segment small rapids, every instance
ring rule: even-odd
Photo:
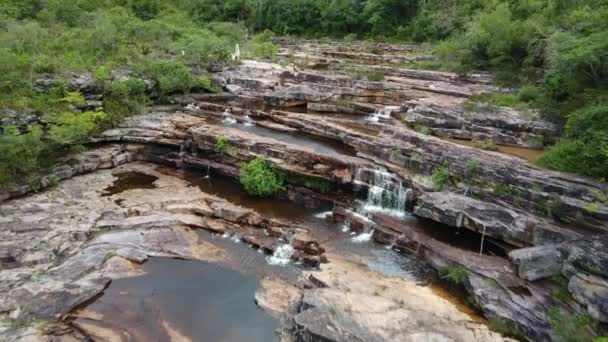
[[[237,122],[237,121],[233,114],[227,110],[222,114],[223,118],[222,122],[226,124],[236,124]]]
[[[360,234],[352,238],[351,240],[356,243],[362,243],[371,241],[374,232],[373,228],[371,231],[367,232],[360,233]]]
[[[270,265],[277,265],[284,266],[289,264],[294,253],[294,250],[291,244],[285,244],[278,247],[273,254],[266,259]]]
[[[366,121],[374,122],[378,122],[382,119],[383,119],[387,120],[391,118],[391,113],[396,110],[398,110],[401,108],[398,106],[384,106],[384,107],[377,109],[376,110],[376,111],[366,118]]]

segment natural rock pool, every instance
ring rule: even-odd
[[[253,299],[258,283],[258,275],[231,270],[223,266],[199,261],[182,260],[165,258],[152,258],[141,266],[142,275],[113,281],[97,300],[73,313],[72,325],[86,331],[93,338],[111,337],[117,341],[208,341],[212,342],[229,341],[248,341],[257,342],[278,341],[275,331],[279,325],[276,320],[257,307]]]

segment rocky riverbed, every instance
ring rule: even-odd
[[[156,291],[136,285],[140,277],[162,277],[162,267],[146,266],[147,259],[177,258],[231,269],[236,275],[201,266],[200,272],[216,272],[227,280],[242,274],[259,287],[255,301],[278,321],[262,325],[278,333],[277,339],[300,341],[411,341],[426,340],[491,341],[505,338],[487,329],[486,319],[538,342],[557,338],[548,313],[558,311],[565,320],[584,316],[594,323],[583,328],[587,334],[602,334],[608,322],[608,184],[539,168],[505,149],[494,152],[456,143],[447,138],[491,141],[518,149],[536,148],[557,138],[557,129],[534,114],[483,105],[470,106],[470,98],[476,94],[510,91],[494,86],[490,74],[461,75],[407,68],[409,62],[428,58],[414,46],[377,45],[374,53],[360,54],[355,45],[283,41],[279,56],[274,61],[244,61],[214,74],[214,81],[224,89],[224,93],[175,95],[171,105],[154,106],[93,138],[88,151],[70,157],[39,181],[0,192],[0,318],[0,337],[9,340],[73,340],[87,336],[97,340],[146,340],[149,332],[133,327],[132,321],[113,318],[108,305],[125,291]],[[244,196],[228,180],[237,178],[241,165],[261,155],[286,173],[287,188],[268,204]],[[170,340],[200,340],[204,331],[193,329],[172,314],[171,300],[161,296],[147,306],[158,314],[145,325]],[[225,261],[244,249],[255,251],[256,264],[279,263],[290,269],[247,272],[242,260]],[[86,74],[66,82],[92,99],[98,97]],[[432,289],[447,281],[454,278],[459,295],[441,295]],[[195,174],[216,187],[197,184],[184,170]],[[440,185],[430,176],[440,170],[447,175]],[[226,246],[220,236],[244,243]],[[227,144],[220,154],[215,147],[219,138]],[[462,294],[466,292],[471,309],[464,310]],[[238,293],[255,297],[251,287],[245,287]],[[134,296],[132,306],[123,308],[128,313],[140,304]]]

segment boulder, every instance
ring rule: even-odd
[[[514,266],[516,272],[519,277],[531,281],[538,280],[560,274],[566,256],[561,246],[555,245],[546,245],[513,250],[509,253],[509,257]]]

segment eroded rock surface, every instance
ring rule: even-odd
[[[262,217],[252,210],[236,206],[223,199],[202,192],[182,179],[159,172],[153,164],[132,163],[110,170],[104,170],[66,180],[53,189],[32,196],[3,203],[0,207],[2,218],[0,222],[3,254],[0,275],[0,309],[3,319],[19,323],[14,325],[24,328],[10,329],[2,333],[10,340],[25,336],[30,323],[42,320],[52,322],[63,317],[75,307],[99,294],[112,279],[138,274],[137,264],[145,262],[149,256],[175,257],[216,262],[224,256],[222,249],[201,240],[193,229],[203,229],[212,232],[231,235],[271,254],[282,241],[289,241],[296,232],[303,232],[304,228]],[[115,176],[127,172],[151,175],[157,178],[153,187],[129,189],[109,195],[105,190],[116,180]],[[309,263],[319,263],[324,250],[311,240],[294,257],[305,259]],[[309,255],[312,243],[316,244],[315,255]]]
[[[500,335],[491,332],[481,323],[459,310],[451,303],[433,293],[430,287],[423,287],[402,279],[385,277],[377,273],[367,270],[365,266],[331,255],[330,263],[322,266],[320,271],[306,272],[302,276],[308,283],[313,284],[311,289],[304,289],[293,318],[295,333],[295,341],[321,340],[326,341],[418,341],[422,340],[437,341],[505,341]]]

